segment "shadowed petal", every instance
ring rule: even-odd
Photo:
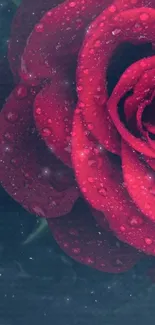
[[[45,145],[38,135],[33,120],[33,112],[32,108],[33,102],[36,92],[32,89],[30,89],[21,84],[11,94],[2,110],[0,117],[0,127],[1,131],[0,136],[0,179],[3,186],[9,194],[29,211],[43,217],[56,217],[65,214],[71,210],[73,204],[79,195],[76,186],[72,172],[69,168],[64,166],[53,154]]]
[[[81,210],[77,204],[69,214],[63,218],[51,219],[48,222],[51,229],[54,237],[60,246],[66,253],[77,261],[104,272],[118,273],[126,271],[130,268],[137,262],[140,257],[140,255],[137,251],[130,247],[120,242],[111,234],[97,225],[91,214],[90,210],[82,208]]]

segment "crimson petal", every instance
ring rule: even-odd
[[[0,179],[3,186],[9,194],[29,211],[43,217],[56,217],[68,213],[72,207],[79,194],[75,184],[74,178],[70,169],[66,167],[59,161],[55,157],[46,147],[44,143],[37,134],[33,120],[33,112],[32,108],[33,102],[36,92],[28,88],[21,84],[12,92],[0,114],[0,124],[1,128],[0,141]]]
[[[73,110],[75,105],[75,101],[72,90],[72,86],[69,80],[61,73],[55,75],[53,83],[46,85],[42,91],[36,96],[35,103],[35,107],[34,114],[37,127],[42,137],[45,141],[49,148],[51,148],[58,158],[59,158],[66,164],[71,167],[71,159],[70,155],[71,149],[71,134],[73,115]]]
[[[136,204],[143,213],[150,219],[155,222],[155,192],[154,194],[155,188],[155,174],[152,172],[150,172],[150,168],[139,158],[138,153],[131,148],[127,143],[123,142],[122,145],[122,162],[123,174],[126,186],[130,195]]]
[[[46,13],[40,21],[35,27],[29,38],[22,57],[21,74],[22,77],[29,82],[38,80],[52,77],[52,71],[51,66],[54,60],[58,61],[60,66],[65,64],[65,60],[70,65],[70,58],[73,54],[77,53],[80,48],[86,27],[102,10],[112,2],[112,0],[96,0],[84,1],[78,0],[74,1],[68,0],[62,4]]]
[[[105,150],[100,150],[100,146],[96,142],[90,134],[85,128],[84,123],[79,115],[75,112],[72,145],[72,156],[73,162],[76,172],[76,177],[83,195],[95,209],[102,211],[108,221],[111,228],[119,239],[135,247],[148,254],[155,255],[155,224],[148,220],[146,218],[139,210],[131,200],[124,186],[121,169],[118,168],[115,161],[109,158],[108,152]]]
[[[104,272],[118,273],[126,271],[134,265],[140,257],[139,253],[132,248],[120,242],[110,233],[106,231],[97,225],[91,214],[89,210],[79,209],[79,203],[73,210],[72,212],[63,218],[51,219],[50,218],[48,222],[51,229],[54,237],[62,249],[70,256],[77,261]]]
[[[141,153],[149,156],[155,158],[155,153],[154,149],[149,146],[147,142],[142,139],[136,137],[127,130],[125,126],[120,120],[118,113],[118,104],[121,98],[129,91],[134,87],[134,91],[133,95],[128,98],[128,102],[126,104],[126,113],[128,117],[128,119],[131,118],[134,110],[136,111],[139,105],[138,113],[139,115],[141,109],[144,110],[143,106],[147,104],[147,100],[145,100],[145,96],[147,97],[148,92],[152,90],[155,86],[155,82],[153,81],[154,77],[155,60],[155,56],[149,58],[140,60],[129,67],[122,76],[116,86],[108,102],[108,108],[113,121],[116,127],[124,140],[128,142],[134,149]],[[127,110],[130,106],[130,112]],[[155,10],[154,15],[155,17]],[[139,116],[138,119],[139,122]]]
[[[35,0],[22,0],[20,5],[16,12],[16,14],[13,20],[11,31],[11,36],[9,44],[8,53],[9,63],[16,80],[18,80],[18,76],[20,67],[21,60],[21,56],[24,50],[26,43],[28,37],[32,31],[34,26],[41,18],[44,13],[53,7],[64,1],[62,0],[53,0],[55,1],[47,0],[37,0],[37,4]]]
[[[90,32],[86,35],[84,43],[79,59],[79,64],[77,76],[77,87],[79,99],[79,105],[81,105],[83,115],[88,125],[92,124],[92,133],[102,145],[112,152],[118,154],[120,153],[120,140],[118,132],[117,133],[118,126],[111,112],[113,104],[112,103],[110,112],[115,123],[112,122],[107,111],[107,98],[108,100],[106,75],[109,62],[112,55],[117,46],[123,42],[128,41],[126,42],[140,43],[145,41],[149,41],[153,43],[155,34],[154,27],[155,11],[151,8],[139,8],[132,10],[127,10],[120,13],[123,10],[134,6],[135,5],[129,1],[127,6],[121,7],[122,3],[121,1],[116,2],[115,6],[111,6],[96,19],[95,24],[95,29],[90,27]],[[141,37],[142,33],[145,34],[143,38]],[[141,3],[137,1],[137,6]],[[111,22],[109,25],[109,19]],[[136,27],[140,25],[140,28]],[[127,29],[126,26],[130,26]]]

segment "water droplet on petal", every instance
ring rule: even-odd
[[[90,177],[88,177],[88,181],[89,183],[93,183],[94,182],[94,178]]]
[[[107,195],[107,189],[103,187],[98,190],[98,191],[100,195],[105,196]]]
[[[73,1],[69,3],[69,7],[73,8],[74,7],[76,6],[76,2],[73,2]]]
[[[47,12],[47,16],[50,17],[51,17],[53,13],[52,10],[50,10]]]
[[[94,125],[91,123],[90,122],[87,126],[88,130],[93,130],[94,129]]]
[[[101,46],[101,41],[100,40],[96,40],[94,45],[96,48]]]
[[[3,153],[7,154],[11,154],[13,152],[13,148],[10,144],[2,143],[1,149]]]
[[[83,89],[83,87],[79,85],[78,87],[77,85],[77,90],[80,91],[84,90]]]
[[[85,69],[83,70],[84,74],[88,74],[89,73],[89,69]]]
[[[151,245],[153,241],[151,238],[146,238],[144,239],[146,244],[149,245]]]
[[[69,243],[67,242],[63,242],[63,246],[64,248],[68,248],[69,247]]]
[[[18,114],[14,112],[8,112],[6,115],[6,119],[11,123],[13,123],[17,121],[18,119]]]
[[[120,29],[116,29],[112,31],[112,35],[115,35],[113,36],[118,35],[122,32],[121,31]]]
[[[12,133],[8,132],[7,131],[4,135],[5,140],[10,141],[8,142],[13,142],[14,140],[14,135]]]
[[[47,128],[44,128],[42,133],[43,135],[43,136],[47,137],[51,135],[51,130]]]
[[[49,179],[51,176],[51,169],[47,167],[45,167],[41,169],[41,174],[39,174],[39,176],[44,178],[45,179]]]
[[[41,23],[40,23],[36,25],[35,28],[36,32],[43,32],[44,28],[44,25]]]
[[[89,257],[89,256],[85,258],[85,260],[86,264],[91,265],[95,263],[95,259],[93,257]]]
[[[120,229],[123,233],[125,230],[126,230],[124,226],[121,226]]]
[[[142,218],[138,216],[131,216],[133,217],[129,218],[129,222],[130,226],[135,227],[141,226],[144,222]]]
[[[69,234],[74,236],[78,236],[79,234],[77,230],[73,228],[69,229]]]
[[[78,255],[79,253],[80,255],[81,249],[77,247],[78,248],[73,248],[72,251],[73,253]]]
[[[111,5],[108,9],[109,11],[113,13],[116,12],[117,9],[115,5]]]
[[[37,107],[35,111],[37,115],[40,115],[41,113],[41,108],[39,107]]]
[[[145,13],[140,14],[140,17],[141,21],[147,21],[149,19],[149,15],[148,14],[144,12]]]
[[[20,86],[16,87],[15,92],[14,92],[16,97],[19,99],[23,99],[23,98],[27,97],[28,91],[27,92],[27,87],[23,85],[18,85]]]

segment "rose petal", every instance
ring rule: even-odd
[[[80,115],[75,114],[74,121],[72,148],[72,154],[73,162],[76,172],[76,177],[83,195],[95,209],[102,211],[107,219],[111,228],[119,239],[135,247],[148,254],[155,255],[155,224],[145,218],[143,214],[136,207],[129,196],[124,186],[121,169],[116,164],[114,157],[111,160],[106,150],[100,150],[98,145],[87,130],[85,128]]]
[[[155,59],[155,55],[154,57],[143,59],[135,63],[128,68],[120,79],[115,88],[109,100],[108,104],[108,108],[113,121],[116,127],[123,138],[126,141],[136,150],[141,153],[149,156],[150,157],[155,157],[155,151],[149,146],[147,142],[142,139],[136,137],[127,130],[125,126],[120,120],[118,113],[118,104],[120,100],[125,94],[127,92],[133,88],[134,92],[132,96],[129,97],[127,103],[126,101],[126,106],[125,111],[128,119],[132,117],[131,114],[135,114],[137,110],[138,125],[141,132],[141,124],[140,119],[143,111],[145,107],[149,102],[147,98],[149,91],[152,91],[155,86],[154,75]]]
[[[97,269],[101,271],[107,272],[118,273],[126,271],[134,265],[140,257],[139,253],[135,250],[128,246],[118,241],[111,233],[107,232],[97,225],[91,214],[89,210],[85,209],[79,209],[79,203],[73,210],[72,212],[63,218],[51,219],[48,222],[51,229],[54,237],[62,249],[70,256],[77,261]]]
[[[141,160],[139,158],[138,153],[133,150],[127,143],[123,142],[122,145],[122,164],[123,174],[126,186],[131,197],[138,207],[144,214],[145,215],[153,221],[155,222],[155,193],[152,193],[152,188],[154,188],[155,190],[155,173],[151,172],[150,173],[150,168]]]
[[[109,62],[114,51],[122,42],[144,43],[144,41],[149,42],[154,41],[154,33],[155,35],[154,27],[155,11],[150,8],[139,8],[135,10],[128,10],[121,13],[120,1],[117,1],[114,12],[116,17],[112,20],[112,16],[109,16],[110,7],[96,19],[95,27],[98,21],[98,28],[95,28],[95,32],[91,26],[89,36],[85,38],[84,44],[79,57],[79,63],[77,77],[77,86],[79,101],[82,105],[82,112],[88,124],[92,124],[92,133],[102,145],[112,152],[119,154],[120,146],[120,142],[119,135],[116,128],[120,131],[114,117],[111,112],[113,107],[112,102],[110,112],[115,123],[115,127],[112,121],[110,121],[106,105],[108,97],[107,92],[107,83],[106,76]],[[145,12],[145,17],[148,16],[148,21],[143,18]],[[140,24],[141,28],[137,27],[138,23]],[[144,37],[142,38],[141,36],[143,31]],[[129,7],[131,6],[131,2],[129,2]],[[108,23],[111,18],[111,24]],[[123,93],[123,88],[120,89]],[[115,95],[113,101],[115,100]]]
[[[22,85],[19,85],[12,93],[8,99],[0,115],[0,125],[1,129],[0,138],[0,179],[3,186],[11,196],[28,210],[31,212],[44,217],[56,217],[68,213],[71,209],[78,196],[78,191],[75,184],[74,178],[70,169],[62,165],[46,147],[42,140],[39,137],[36,131],[33,121],[33,112],[32,107],[34,98],[36,93]]]
[[[37,4],[35,0],[22,0],[20,5],[13,20],[11,32],[11,36],[9,44],[8,53],[9,63],[16,80],[18,80],[18,76],[21,60],[21,56],[24,50],[27,40],[28,37],[32,31],[34,26],[41,18],[45,12],[63,2],[63,0],[57,0],[53,1],[49,0],[37,0]]]
[[[52,72],[51,65],[54,59],[58,60],[59,64],[64,66],[66,61],[70,65],[70,58],[73,54],[77,53],[81,45],[85,29],[92,20],[108,5],[113,1],[111,0],[93,0],[82,2],[79,0],[74,1],[68,0],[59,6],[47,12],[36,26],[30,36],[22,58],[21,76],[28,82],[34,81],[46,78],[52,78]]]
[[[35,109],[34,114],[37,127],[42,137],[45,141],[49,148],[51,148],[57,157],[61,159],[64,163],[71,167],[71,158],[70,154],[71,150],[71,134],[73,115],[73,111],[75,104],[75,100],[72,89],[74,88],[69,78],[60,73],[55,76],[53,83],[46,85],[44,89],[36,96],[35,103]]]

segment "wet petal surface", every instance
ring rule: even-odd
[[[93,138],[90,136],[80,115],[75,113],[74,121],[73,140],[72,142],[73,152],[72,156],[74,165],[76,172],[76,177],[83,195],[94,208],[103,212],[109,223],[109,225],[119,239],[135,247],[148,254],[155,255],[155,224],[148,220],[146,218],[139,210],[132,201],[126,189],[122,175],[121,166],[119,162],[112,157],[111,159],[107,151],[100,148]]]
[[[69,255],[76,260],[80,262],[89,266],[105,272],[119,273],[127,270],[133,266],[136,261],[140,258],[140,254],[135,250],[128,246],[120,242],[111,234],[97,225],[90,212],[87,208],[80,210],[79,205],[76,205],[71,213],[63,218],[53,219],[48,221],[54,237],[62,249]]]
[[[36,92],[22,84],[21,83],[13,92],[8,99],[0,115],[1,134],[0,143],[0,179],[2,184],[11,196],[31,212],[43,217],[55,217],[68,213],[72,207],[79,194],[74,180],[74,176],[72,172],[69,168],[64,166],[61,162],[57,160],[51,151],[47,149],[37,132],[33,120],[33,112],[32,108],[33,102]]]

